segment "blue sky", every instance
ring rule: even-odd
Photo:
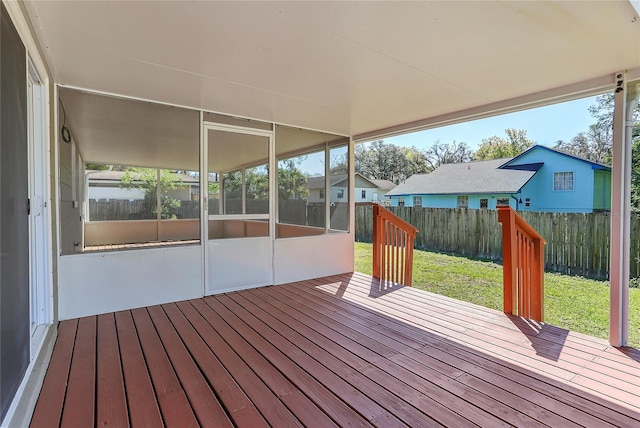
[[[591,124],[595,122],[587,108],[595,103],[595,96],[582,99],[524,111],[469,122],[383,139],[388,143],[392,143],[399,146],[415,146],[420,149],[424,149],[432,145],[437,139],[442,143],[449,143],[453,141],[465,142],[472,150],[476,150],[480,142],[484,139],[496,135],[500,137],[505,137],[505,128],[526,129],[528,138],[542,145],[551,146],[558,140],[568,141],[580,132],[586,131]]]

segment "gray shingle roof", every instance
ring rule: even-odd
[[[526,171],[502,169],[497,168],[511,159],[497,159],[495,160],[449,164],[442,165],[429,174],[417,174],[410,177],[390,191],[386,196],[420,194],[482,194],[505,193],[516,193],[534,175],[536,171]]]
[[[396,184],[388,180],[378,179],[368,179],[373,183],[379,188],[384,190],[388,190],[392,189],[396,187]]]

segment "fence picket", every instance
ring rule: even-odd
[[[545,268],[548,270],[603,279],[608,278],[609,261],[610,214],[606,211],[586,214],[578,213],[548,213],[522,211],[521,216],[538,231],[548,243],[545,248]],[[391,207],[390,210],[419,229],[414,244],[416,248],[447,252],[496,261],[501,261],[502,251],[501,232],[496,210],[479,210]],[[356,221],[356,242],[372,242],[371,206],[357,206],[355,215]],[[631,277],[638,277],[640,273],[640,240],[636,238],[640,233],[640,215],[632,215],[631,224],[631,261],[630,265]]]

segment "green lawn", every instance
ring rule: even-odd
[[[492,262],[480,261],[452,255],[416,250],[414,254],[413,287],[500,310],[502,309],[502,265]],[[608,335],[609,301],[608,282],[552,273],[545,273],[545,323],[607,339]],[[630,327],[629,338],[630,346],[640,348],[640,288],[630,288]],[[372,244],[356,243],[355,250],[355,269],[359,272],[371,274],[372,257]]]

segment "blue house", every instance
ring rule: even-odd
[[[412,176],[387,194],[391,199],[391,206],[451,208],[494,209],[498,206],[508,205],[517,210],[556,212],[577,212],[588,213],[600,210],[609,210],[611,202],[611,167],[564,153],[544,146],[536,145],[514,158],[443,165],[428,174],[419,174]]]

